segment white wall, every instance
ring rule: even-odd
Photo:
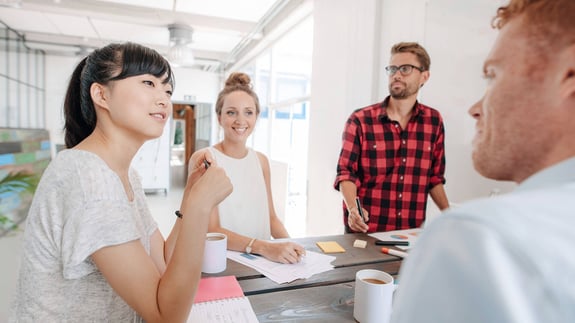
[[[332,188],[341,141],[341,135],[345,121],[352,110],[369,104],[374,100],[372,86],[374,75],[378,72],[373,70],[372,66],[377,64],[378,58],[374,56],[377,49],[375,39],[376,34],[375,22],[376,0],[315,0],[314,5],[314,51],[312,59],[311,103],[310,114],[308,176],[308,210],[307,231],[309,235],[317,235],[343,233],[343,225],[341,213],[342,200],[339,193]]]
[[[425,21],[423,38],[415,38],[429,51],[432,63],[430,80],[421,92],[421,101],[439,109],[443,116],[446,129],[446,155],[447,159],[446,176],[448,181],[446,188],[449,198],[456,203],[480,196],[487,196],[492,189],[507,191],[515,186],[510,183],[499,183],[480,176],[473,168],[471,158],[471,143],[475,130],[475,121],[468,114],[469,107],[479,100],[483,94],[486,84],[481,76],[483,63],[498,32],[491,27],[490,23],[499,5],[496,1],[470,0],[464,2],[455,0],[431,0],[425,6]]]
[[[314,45],[310,123],[308,203],[308,235],[336,234],[343,232],[341,195],[332,188],[341,141],[341,134],[346,119],[352,111],[363,106],[380,101],[388,94],[388,83],[384,68],[388,64],[390,47],[398,41],[417,41],[427,49],[431,57],[431,79],[420,92],[420,101],[437,109],[443,114],[446,130],[446,190],[450,201],[458,203],[477,197],[489,195],[490,190],[497,188],[504,192],[510,190],[514,185],[507,183],[498,183],[483,178],[474,171],[470,158],[471,142],[474,131],[474,120],[466,113],[470,105],[481,97],[485,88],[481,75],[483,62],[497,34],[490,26],[490,21],[501,1],[468,0],[464,1],[456,0],[314,0]]]
[[[175,82],[175,90],[173,94],[173,100],[176,101],[184,100],[184,95],[191,95],[195,97],[197,102],[205,102],[215,104],[220,88],[220,83],[221,77],[218,73],[202,71],[188,68],[179,68],[174,68]]]

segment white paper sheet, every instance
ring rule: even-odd
[[[279,284],[288,283],[297,279],[308,278],[316,274],[334,269],[331,263],[337,257],[322,254],[311,251],[306,251],[306,255],[300,263],[294,264],[283,264],[271,261],[261,256],[251,254],[247,254],[228,250],[227,255],[228,258],[250,267],[256,270],[272,280]]]

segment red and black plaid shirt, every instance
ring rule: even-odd
[[[444,130],[442,118],[439,112],[427,106],[416,102],[412,116],[407,124],[406,129],[402,130],[398,122],[388,119],[386,108],[389,100],[389,96],[383,102],[359,109],[353,112],[347,121],[342,137],[343,141],[338,163],[334,187],[339,190],[339,182],[348,180],[356,184],[362,205],[369,213],[369,232],[387,231],[419,227],[425,219],[427,199],[429,190],[438,184],[445,183],[444,173],[445,169]],[[347,222],[348,212],[343,202],[345,232],[351,232]]]

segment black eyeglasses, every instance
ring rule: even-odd
[[[423,68],[408,64],[398,66],[392,65],[385,67],[385,71],[386,70],[388,75],[391,76],[395,74],[398,70],[402,74],[400,75],[406,76],[410,74],[413,70],[414,69],[418,70],[423,73],[424,69]]]

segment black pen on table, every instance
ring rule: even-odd
[[[355,200],[357,209],[358,209],[358,212],[361,218],[364,222],[364,223],[368,223],[368,220],[365,220],[362,208],[359,197],[356,196]]]
[[[392,245],[405,246],[409,246],[409,241],[404,241],[406,240],[400,241],[395,241],[391,240],[387,241],[380,240],[376,240],[375,243],[377,245]]]

